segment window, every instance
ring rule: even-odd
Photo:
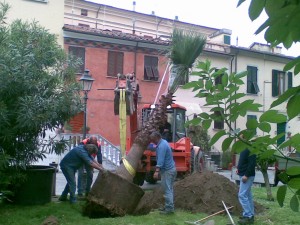
[[[152,80],[157,81],[159,77],[158,66],[158,57],[149,56],[145,56],[144,59],[144,80]]]
[[[272,96],[275,97],[280,95],[284,93],[287,89],[292,87],[292,73],[290,72],[286,73],[286,72],[276,70],[272,70]]]
[[[89,28],[91,26],[87,24],[78,23],[78,26],[83,27]]]
[[[251,123],[252,121],[250,120],[256,120],[252,122],[258,121],[257,120],[257,116],[255,115],[247,115],[247,123]],[[255,129],[255,134],[257,134],[256,130]]]
[[[81,59],[82,64],[81,64],[79,68],[78,73],[83,73],[85,69],[85,48],[81,47],[69,46],[69,54],[70,54],[80,59]]]
[[[286,133],[286,122],[282,122],[284,123],[278,123],[277,126],[277,135],[284,133]],[[286,135],[283,136],[277,140],[277,146],[278,146],[284,142],[286,137],[284,136]]]
[[[87,16],[88,14],[88,10],[84,9],[81,9],[81,15],[83,16]]]
[[[110,76],[117,77],[117,75],[118,73],[123,74],[123,67],[124,53],[122,52],[112,51],[108,51],[108,68],[107,75]]]
[[[222,80],[223,74],[219,74],[216,78],[215,76],[215,85],[222,84]],[[217,69],[214,71],[216,72],[219,70]]]
[[[219,111],[215,111],[214,114],[214,129],[224,129],[224,121],[222,117],[223,112]]]
[[[226,44],[230,45],[231,43],[231,36],[227,35],[224,35],[224,44]]]
[[[247,73],[248,71],[247,78],[247,93],[253,94],[257,94],[259,92],[259,88],[257,82],[257,71],[258,71],[257,67],[249,66],[247,66]]]

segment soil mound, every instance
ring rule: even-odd
[[[227,178],[216,173],[207,171],[203,173],[195,173],[181,180],[175,182],[174,187],[175,209],[181,209],[195,213],[200,212],[211,214],[224,209],[222,202],[223,200],[227,207],[234,206],[231,212],[237,215],[241,215],[242,209],[238,200],[238,186]],[[163,206],[164,202],[163,193],[160,187],[158,187],[152,191],[154,192],[146,192],[142,199],[140,201],[135,211],[135,215],[148,214],[153,209],[157,209]],[[256,213],[263,211],[263,207],[255,202]]]

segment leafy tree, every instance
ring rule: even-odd
[[[250,0],[249,12],[249,16],[252,21],[256,19],[261,15],[262,11],[265,11],[268,17],[264,23],[257,29],[256,34],[257,34],[265,30],[265,40],[275,46],[282,43],[284,47],[289,48],[291,47],[293,43],[299,43],[300,39],[300,32],[298,23],[300,18],[300,1],[296,0],[278,0],[274,1],[268,0]],[[298,107],[300,100],[300,86],[296,86],[288,90],[272,103],[271,108],[287,102],[287,111],[288,119],[291,120],[300,114],[300,108]],[[279,188],[277,195],[277,199],[281,207],[283,204],[287,187],[293,188],[295,190],[295,194],[290,203],[291,208],[295,211],[298,211],[299,207],[299,200],[300,178],[293,178],[285,185]],[[287,71],[294,68],[294,74],[297,75],[300,71],[300,55],[291,62],[285,65],[284,70]],[[291,145],[299,152],[299,134],[295,134],[289,141],[287,141],[280,146],[282,148]],[[300,167],[296,166],[288,169],[282,176],[284,177],[295,176],[299,176],[300,172]],[[238,0],[238,6],[244,2],[247,0]],[[291,158],[289,160],[295,160]]]
[[[0,177],[4,177],[7,179],[0,182],[0,193],[12,182],[14,182],[13,174],[9,171],[13,166],[23,168],[32,163],[44,158],[47,151],[59,153],[64,150],[65,145],[65,141],[55,141],[54,138],[50,138],[50,142],[44,143],[46,131],[54,129],[80,111],[81,106],[79,89],[76,80],[75,72],[79,62],[76,60],[69,59],[57,42],[55,35],[50,33],[36,22],[24,22],[17,20],[6,26],[4,19],[9,7],[6,3],[0,3],[0,117]]]
[[[240,117],[244,117],[248,111],[259,112],[262,106],[249,99],[243,101],[244,93],[239,92],[240,86],[244,84],[242,78],[246,76],[247,72],[227,74],[227,69],[223,68],[217,71],[216,68],[212,67],[210,61],[198,62],[196,67],[197,71],[191,74],[198,77],[198,80],[186,84],[182,88],[192,88],[198,98],[206,98],[206,106],[212,107],[209,113],[204,112],[199,114],[197,118],[190,121],[187,125],[193,124],[194,125],[200,124],[207,130],[213,121],[224,121],[229,130],[221,130],[214,135],[210,141],[210,145],[215,144],[221,137],[225,136],[222,146],[222,150],[225,151],[231,147],[233,152],[239,153],[247,147],[252,153],[258,155],[258,163],[264,176],[266,183],[267,194],[268,199],[273,199],[267,173],[267,167],[275,157],[278,157],[277,153],[281,153],[282,157],[286,157],[282,152],[283,148],[290,145],[294,147],[296,150],[300,150],[299,141],[296,136],[277,146],[277,140],[281,138],[284,134],[279,134],[272,138],[270,132],[272,123],[279,123],[287,121],[287,117],[276,110],[271,109],[263,113],[258,120],[248,120],[246,124],[246,129],[235,128],[231,125]],[[222,84],[214,85],[214,79],[222,73]],[[297,178],[291,180],[286,184],[292,188],[296,188]],[[296,175],[298,170],[290,168],[287,172],[290,175]],[[264,136],[256,136],[257,129],[268,134]],[[218,117],[214,112],[216,111],[221,112]],[[285,192],[279,191],[281,198]],[[292,210],[298,210],[293,205]],[[292,200],[296,203],[296,197]],[[297,197],[298,192],[294,192]],[[281,186],[279,189],[282,190]]]
[[[264,36],[266,41],[274,46],[281,44],[286,48],[290,48],[293,43],[298,43],[300,40],[300,33],[298,24],[300,19],[300,2],[297,0],[278,0],[274,1],[270,0],[251,0],[249,8],[249,16],[252,21],[256,19],[260,16],[263,11],[265,11],[268,17],[266,21],[259,27],[255,33],[257,34],[265,30],[265,34]],[[300,108],[298,107],[300,100],[300,86],[291,88],[287,91],[271,104],[271,108],[272,108],[286,101],[287,101],[287,113],[290,120],[300,114]],[[294,68],[294,75],[298,74],[300,71],[300,56],[299,56],[289,63],[284,66],[284,72]],[[247,0],[238,0],[238,6],[239,6]]]

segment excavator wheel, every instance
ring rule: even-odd
[[[156,184],[157,182],[158,181],[153,178],[154,172],[155,171],[150,171],[146,173],[146,175],[145,179],[148,183],[152,184]]]
[[[203,172],[205,163],[204,162],[204,155],[200,148],[195,146],[191,150],[191,173],[198,172]]]

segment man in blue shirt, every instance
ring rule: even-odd
[[[173,157],[172,151],[167,141],[161,138],[161,134],[158,132],[154,132],[150,135],[150,139],[155,145],[156,143],[156,157],[157,161],[156,168],[154,175],[154,179],[158,179],[159,173],[161,174],[161,184],[164,190],[165,204],[164,208],[162,209],[160,213],[163,214],[170,214],[174,213],[174,195],[173,186],[177,173],[175,163]]]
[[[76,203],[76,199],[75,195],[76,187],[75,174],[77,170],[85,164],[86,164],[94,168],[99,170],[103,170],[103,169],[102,165],[101,165],[95,161],[92,155],[93,154],[97,154],[98,148],[93,144],[88,144],[84,145],[81,145],[74,147],[71,151],[66,154],[60,163],[60,167],[67,181],[67,183],[59,199],[61,201],[66,201],[68,193],[70,192],[70,202],[72,203]]]
[[[239,160],[237,168],[237,173],[240,177],[240,184],[239,191],[238,195],[239,201],[243,209],[243,214],[239,222],[239,224],[253,224],[254,222],[254,203],[251,190],[252,185],[254,181],[255,176],[256,156],[256,155],[249,153],[251,152],[247,149],[243,150],[240,154]]]

